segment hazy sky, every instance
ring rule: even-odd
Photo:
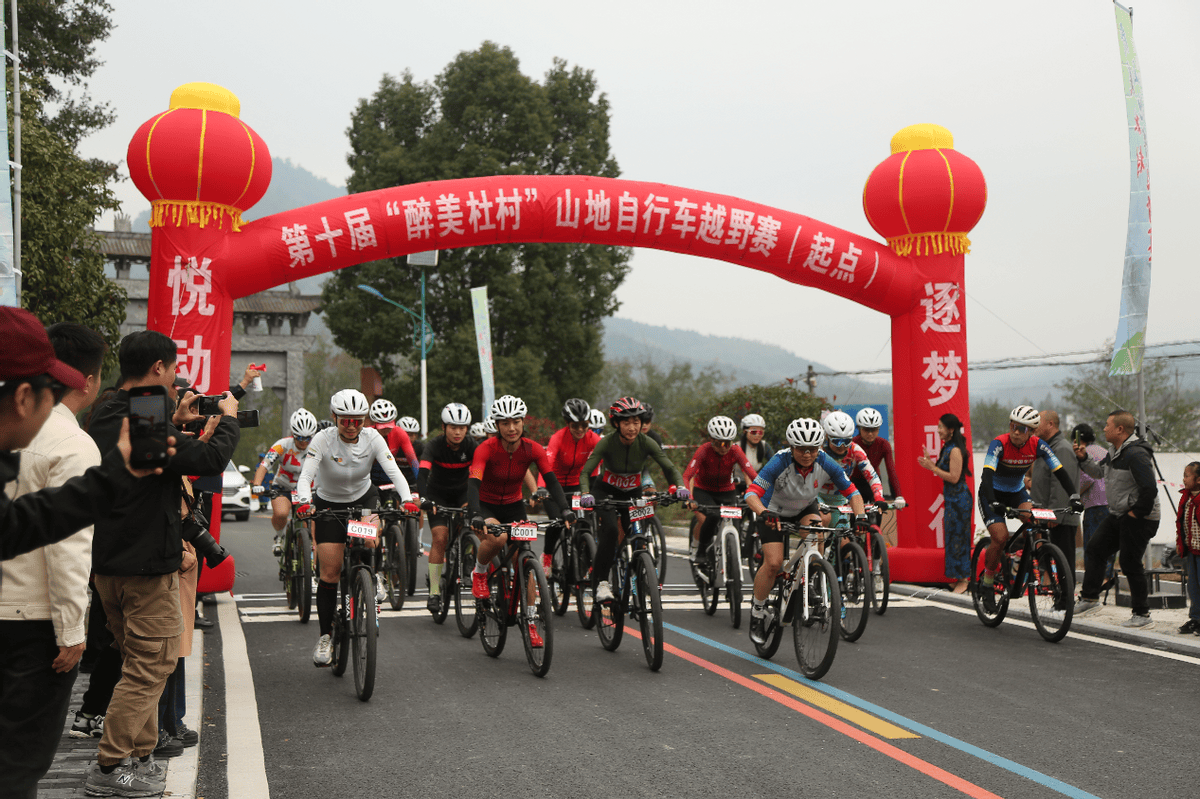
[[[118,123],[83,143],[84,154],[122,160],[138,125],[167,107],[172,89],[191,80],[218,83],[239,95],[243,119],[264,138],[271,151],[341,186],[348,176],[346,127],[355,104],[375,91],[382,75],[410,70],[418,81],[431,81],[458,53],[490,40],[513,49],[525,74],[541,79],[556,56],[592,71],[611,105],[611,145],[624,177],[734,195],[803,214],[878,239],[861,212],[861,190],[870,170],[889,155],[890,136],[907,125],[931,121],[951,130],[958,150],[978,162],[988,182],[989,202],[967,258],[969,356],[973,360],[1097,347],[1116,330],[1128,200],[1128,146],[1115,20],[1109,0],[1061,0],[1039,3],[937,1],[787,2],[429,3],[290,0],[286,2],[111,0],[116,31],[98,52],[106,64],[90,79],[92,98],[113,104]],[[635,252],[618,316],[714,334],[768,340],[839,369],[888,367],[889,319],[848,301],[726,263],[643,249]],[[1200,4],[1192,0],[1146,0],[1135,5],[1134,29],[1145,89],[1154,216],[1154,280],[1147,337],[1150,342],[1200,338],[1195,259],[1186,240],[1200,213]],[[118,194],[132,216],[149,206],[128,180]],[[805,334],[804,319],[842,336]]]

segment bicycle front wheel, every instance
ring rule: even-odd
[[[1068,567],[1067,559],[1061,549],[1049,542],[1044,542],[1035,549],[1030,567],[1031,571],[1027,588],[1029,602],[1032,619],[1040,635],[1049,642],[1058,642],[1068,633],[1073,615],[1073,576]]]
[[[613,566],[610,582],[614,593],[614,599],[593,603],[593,617],[602,646],[609,651],[615,651],[619,646],[623,636],[624,622],[624,598],[622,594],[623,587],[620,578],[620,561]]]
[[[663,660],[663,626],[661,597],[658,583],[659,575],[653,558],[648,552],[639,552],[635,559],[634,582],[638,616],[640,627],[643,651],[650,669],[654,671],[660,670]]]
[[[494,658],[499,656],[504,648],[507,635],[507,613],[511,596],[511,572],[504,568],[491,571],[488,576],[489,597],[480,601],[479,606],[481,641],[485,653]]]
[[[569,607],[571,590],[568,581],[568,556],[570,545],[570,532],[563,531],[558,540],[551,555],[551,569],[548,578],[549,591],[554,614],[561,617],[565,614]]]
[[[594,612],[594,592],[591,582],[591,571],[595,558],[597,546],[594,536],[591,532],[583,532],[578,537],[579,545],[575,550],[575,595],[577,612],[581,625],[586,629],[592,629],[597,621]]]
[[[883,615],[886,611],[888,604],[890,592],[890,571],[889,558],[885,542],[881,533],[874,530],[871,534],[873,584],[872,609],[878,615]]]
[[[836,654],[839,637],[840,599],[836,581],[836,575],[831,565],[823,559],[814,558],[809,563],[804,585],[800,586],[799,606],[795,609],[793,617],[794,646],[801,672],[810,679],[819,679],[827,673]]]
[[[408,597],[414,594],[417,581],[417,575],[418,559],[422,552],[420,541],[419,523],[417,518],[407,518],[405,522],[405,548],[406,562],[403,566],[407,569],[406,580],[406,590]]]
[[[783,613],[783,597],[786,583],[781,575],[776,580],[765,603],[767,616],[767,620],[765,628],[765,641],[761,644],[751,639],[759,656],[765,659],[770,659],[777,651],[780,645],[784,628]]]
[[[293,531],[292,558],[293,563],[291,584],[300,623],[307,623],[310,617],[313,598],[312,548],[308,529],[306,525],[297,525]]]
[[[846,541],[839,547],[839,586],[841,603],[840,624],[840,634],[848,641],[856,641],[864,632],[869,616],[873,583],[865,553],[859,544],[853,541]]]
[[[553,610],[548,584],[539,559],[531,552],[523,552],[520,558],[519,576],[521,632],[528,663],[535,676],[544,677],[550,669],[553,651],[553,633],[551,625]]]
[[[340,603],[335,617],[332,635],[333,661],[331,671],[337,677],[343,676],[349,664],[350,640],[350,625],[351,605],[353,601],[353,594],[348,583],[348,578],[343,565],[343,571],[339,584]]]
[[[734,629],[740,628],[741,620],[742,589],[741,572],[740,543],[737,531],[730,526],[726,530],[724,535],[725,583],[727,600],[729,604],[731,622]]]
[[[479,628],[479,621],[476,602],[472,595],[472,575],[476,562],[479,543],[478,537],[471,532],[462,536],[458,548],[458,557],[455,562],[455,582],[452,586],[456,623],[462,636],[468,638],[473,637]]]
[[[971,572],[972,578],[970,589],[973,605],[979,619],[985,626],[996,627],[1002,622],[1008,610],[1009,598],[1003,587],[1002,575],[1008,571],[1008,560],[1006,553],[1002,553],[1000,568],[993,583],[985,586],[982,580],[986,565],[986,551],[992,540],[986,535],[977,542],[971,559]],[[984,603],[984,592],[990,595],[994,604],[990,608]]]
[[[408,580],[405,565],[405,545],[400,525],[392,524],[385,528],[382,543],[382,569],[387,591],[387,596],[391,609],[395,611],[402,609],[405,601]]]
[[[374,580],[370,569],[363,567],[355,571],[353,599],[349,620],[352,663],[356,694],[361,701],[368,701],[372,695],[375,678],[377,650],[377,617]]]

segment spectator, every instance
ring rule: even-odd
[[[1049,446],[1065,469],[1072,486],[1078,487],[1080,469],[1071,444],[1061,432],[1059,415],[1054,410],[1043,410],[1035,434]],[[1031,482],[1029,490],[1032,499],[1037,505],[1050,508],[1065,508],[1071,496],[1058,479],[1053,479],[1049,468],[1044,460],[1036,459],[1030,469]],[[1050,541],[1062,550],[1073,572],[1076,561],[1076,539],[1080,519],[1077,513],[1063,512],[1056,515],[1056,521],[1051,523]]]
[[[90,525],[64,540],[0,563],[0,635],[9,643],[4,661],[3,700],[0,704],[0,771],[4,776],[4,796],[35,797],[37,784],[52,764],[85,645],[92,534]],[[14,497],[61,484],[100,463],[100,454],[93,440],[80,429],[75,416],[92,403],[99,390],[101,367],[107,347],[100,335],[81,325],[61,322],[47,331],[57,359],[85,375],[84,389],[69,389],[30,444],[22,451],[17,482],[7,488]]]
[[[209,442],[181,436],[173,426],[199,418],[193,406],[197,395],[187,395],[180,404],[169,427],[178,449],[162,474],[144,479],[109,515],[97,522],[93,545],[93,567],[97,592],[124,660],[121,679],[115,687],[105,720],[96,763],[89,771],[85,788],[90,795],[134,791],[144,795],[163,791],[163,770],[154,763],[152,753],[158,743],[157,707],[166,679],[176,667],[183,624],[179,601],[179,569],[182,563],[181,507],[183,475],[218,475],[225,467],[238,441],[237,400],[227,395],[220,403],[222,415]],[[142,331],[125,336],[119,350],[121,377],[117,394],[95,412],[90,431],[103,453],[112,448],[119,425],[127,424],[129,388],[145,385],[171,387],[176,376],[177,347],[169,337],[155,331]]]
[[[1099,605],[1099,594],[1108,557],[1119,551],[1120,566],[1128,581],[1133,615],[1122,626],[1144,629],[1152,624],[1148,602],[1148,586],[1142,559],[1147,546],[1157,530],[1160,520],[1160,508],[1151,447],[1136,434],[1136,419],[1129,411],[1115,410],[1107,418],[1103,432],[1110,447],[1104,459],[1098,465],[1085,456],[1077,461],[1081,469],[1094,477],[1104,476],[1109,512],[1084,551],[1085,572],[1074,614],[1078,616],[1094,611]]]
[[[943,525],[945,549],[945,575],[955,580],[953,593],[965,593],[969,584],[971,566],[970,562],[972,505],[970,481],[963,479],[971,474],[967,464],[967,447],[962,423],[956,415],[948,413],[940,416],[937,430],[943,445],[935,462],[928,454],[918,457],[918,464],[943,480]]]
[[[1182,634],[1200,635],[1200,461],[1193,461],[1184,468],[1183,485],[1177,518],[1177,551],[1185,560],[1189,601],[1189,619],[1177,631]]]
[[[1079,491],[1085,507],[1082,522],[1082,547],[1086,548],[1092,537],[1107,514],[1107,501],[1103,478],[1094,478],[1081,469],[1079,477]],[[1104,448],[1095,443],[1095,435],[1090,425],[1082,423],[1075,426],[1072,433],[1072,446],[1077,459],[1085,455],[1098,464],[1107,454]]]

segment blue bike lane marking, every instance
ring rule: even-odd
[[[1058,792],[1073,799],[1101,799],[1095,795],[1028,767],[958,739],[841,690],[807,678],[798,672],[669,623],[663,623],[664,629],[680,634],[697,642],[740,658],[762,668],[774,671],[846,703],[871,713],[912,731]]]

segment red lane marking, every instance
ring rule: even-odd
[[[664,650],[698,666],[769,698],[859,742],[928,776],[977,799],[1002,799],[998,795],[908,753],[845,722],[752,679],[731,671],[664,642]],[[627,628],[626,632],[640,639],[640,631]]]

